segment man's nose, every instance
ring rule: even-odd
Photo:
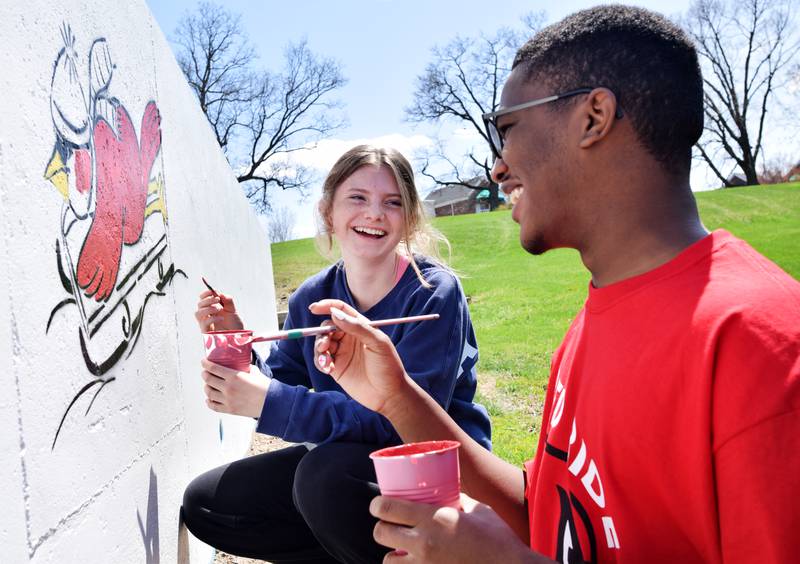
[[[502,184],[508,177],[508,167],[501,157],[496,157],[493,164],[492,168],[490,172],[492,178],[494,182],[498,184]]]

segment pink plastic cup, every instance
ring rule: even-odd
[[[208,360],[226,367],[241,371],[247,371],[251,362],[252,336],[252,331],[246,330],[237,330],[233,331],[213,331],[202,334]]]
[[[447,506],[460,509],[460,476],[458,456],[459,442],[446,440],[411,443],[382,449],[369,454],[375,466],[378,484],[382,495],[441,506]]]

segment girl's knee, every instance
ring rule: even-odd
[[[374,474],[371,461],[368,456],[373,448],[366,445],[343,443],[329,443],[310,450],[297,467],[293,489],[294,500],[299,511],[305,515],[312,513],[323,515],[330,511],[335,511],[344,504],[351,504],[353,500],[374,495]]]

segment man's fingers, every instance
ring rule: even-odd
[[[332,323],[334,322],[329,319],[325,319],[319,324],[320,326],[321,327],[329,327],[334,324]],[[323,335],[318,335],[317,338],[318,341],[328,339],[329,336],[333,334],[334,333],[327,333]],[[338,331],[334,331],[335,334]]]
[[[383,496],[377,496],[371,502],[369,508],[371,514],[382,521],[401,525],[414,526],[431,516],[437,508],[428,504],[413,502],[400,499]]]
[[[350,305],[340,300],[330,299],[326,299],[312,303],[309,307],[310,311],[318,315],[330,315],[335,325],[342,330],[329,335],[332,341],[342,340],[342,332],[355,336],[364,343],[370,345],[384,345],[388,338],[383,332],[368,325],[369,320]]]
[[[461,510],[466,513],[472,512],[480,503],[480,502],[461,492],[460,497]]]
[[[336,353],[339,347],[339,341],[337,340],[331,339],[329,334],[317,337],[315,344],[315,353],[320,354],[327,352],[335,356]]]
[[[324,299],[317,302],[315,302],[309,305],[309,310],[316,315],[329,315],[332,307],[343,311],[349,315],[356,316],[360,316],[357,310],[348,304],[340,300],[334,299]]]
[[[387,547],[397,549],[403,554],[418,540],[419,536],[416,530],[404,526],[396,525],[382,521],[378,521],[373,530],[373,538],[377,543]]]
[[[344,311],[334,307],[332,307],[330,311],[334,324],[344,332],[353,336],[366,345],[374,347],[379,347],[384,345],[388,337],[381,331],[368,325],[368,320],[364,317],[356,312],[355,316],[351,315]]]
[[[335,364],[334,359],[329,352],[325,352],[320,354],[315,355],[315,364],[320,371],[324,373],[329,374],[333,376],[336,381],[340,377],[332,373],[335,368]]]

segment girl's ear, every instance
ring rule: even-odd
[[[317,212],[320,218],[324,232],[330,234],[331,230],[331,222],[330,215],[326,209],[321,200],[317,205]]]

